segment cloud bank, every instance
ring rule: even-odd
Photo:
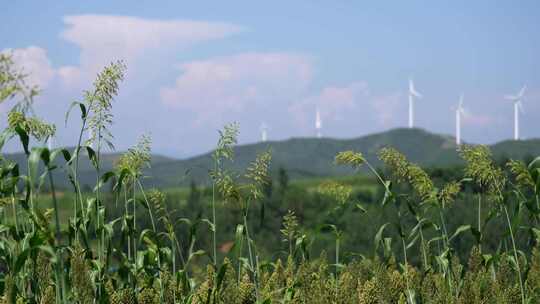
[[[31,46],[26,48],[12,49],[5,49],[0,52],[11,54],[16,68],[23,71],[23,73],[27,74],[27,79],[28,85],[37,86],[43,89],[46,89],[55,76],[57,71],[54,70],[48,57],[46,50],[36,46]]]
[[[234,55],[184,63],[179,65],[180,73],[173,86],[165,86],[160,89],[160,96],[163,103],[171,108],[189,110],[196,118],[196,122],[200,123],[215,119],[217,115],[222,118],[227,113],[248,113],[260,108],[279,107],[286,107],[285,103],[290,102],[291,99],[304,94],[313,77],[313,68],[309,58],[303,55],[287,53],[243,53]]]
[[[201,43],[224,38],[243,31],[242,27],[227,23],[184,20],[168,20],[148,19],[126,16],[104,15],[73,15],[63,17],[66,28],[59,36],[63,39],[74,44],[80,49],[80,61],[79,66],[68,66],[61,68],[60,73],[65,82],[72,85],[96,74],[101,68],[112,60],[121,59],[132,67],[160,51],[167,51],[174,52]]]

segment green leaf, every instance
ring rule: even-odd
[[[23,146],[24,151],[27,155],[30,153],[28,149],[29,143],[29,137],[27,133],[19,126],[17,126],[15,130],[18,135]]]
[[[355,205],[357,209],[358,209],[363,213],[367,213],[367,212],[366,208],[361,205],[360,203],[356,203],[356,205]]]
[[[65,149],[53,149],[53,150],[48,152],[50,152],[50,162],[54,162],[58,156],[58,155],[62,154],[63,157],[66,162],[69,165],[71,158],[71,154]]]
[[[69,117],[70,113],[74,107],[78,105],[81,111],[81,118],[83,121],[85,120],[87,116],[87,112],[86,107],[83,103],[75,101],[71,103],[66,113],[65,117],[65,121],[66,127]]]
[[[86,147],[86,148],[88,155],[89,159],[90,159],[93,166],[97,169],[99,166],[98,159],[97,161],[97,156],[94,150],[89,146]]]
[[[244,226],[242,224],[238,224],[236,227],[235,232],[235,240],[233,245],[231,249],[231,251],[235,252],[235,253],[237,257],[240,257],[243,244],[244,228]]]
[[[1,132],[3,133],[0,133],[0,151],[1,151],[5,143],[8,139],[12,137],[12,133],[11,130],[7,129],[6,129]]]
[[[454,233],[449,239],[450,242],[452,240],[460,234],[471,229],[471,225],[462,225],[458,227]]]
[[[390,181],[385,181],[384,185],[385,187],[385,191],[383,199],[381,203],[382,207],[383,206],[387,205],[390,202],[394,200],[394,195],[392,191],[391,192],[392,182]]]
[[[407,243],[406,249],[408,249],[415,245],[415,244],[419,238],[420,235],[418,233],[411,242],[410,241],[408,245]]]
[[[28,248],[24,250],[17,256],[14,268],[13,273],[17,273],[21,270],[25,263],[30,253],[30,248]]]
[[[96,191],[97,193],[98,189],[103,188],[103,185],[107,183],[109,180],[110,179],[115,176],[115,172],[111,171],[107,171],[100,177],[97,184],[94,188],[95,193]]]
[[[209,228],[213,233],[215,230],[215,224],[213,223],[208,219],[201,219],[202,224],[203,223],[206,223],[209,227]]]
[[[28,159],[28,165],[30,182],[32,185],[36,182],[38,174],[39,168],[39,164],[40,162],[42,149],[40,148],[33,148]]]
[[[384,224],[379,228],[379,229],[375,236],[374,240],[375,246],[375,251],[377,251],[382,240],[382,236],[384,232],[384,231],[389,224],[390,226],[390,223],[388,222]]]
[[[155,235],[153,231],[149,229],[144,229],[141,233],[139,238],[139,242],[142,243],[144,242],[148,246],[157,248],[157,240],[155,239]]]
[[[205,255],[207,253],[203,250],[198,250],[194,252],[192,252],[190,253],[188,259],[187,263],[189,263],[192,259],[196,257]]]

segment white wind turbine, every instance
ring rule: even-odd
[[[461,142],[461,116],[465,114],[465,111],[463,107],[463,101],[464,97],[461,93],[459,100],[459,102],[457,108],[455,108],[456,130],[456,145],[460,146]]]
[[[267,137],[268,127],[266,124],[266,123],[263,122],[260,127],[261,133],[261,140],[262,142],[266,142],[267,141]]]
[[[409,80],[408,100],[409,102],[409,119],[408,124],[409,128],[413,128],[414,126],[414,99],[416,98],[421,100],[422,96],[419,92],[417,92],[414,86],[414,83],[411,77]]]
[[[322,128],[322,124],[320,112],[318,106],[316,109],[316,118],[315,122],[316,134],[317,138],[321,138],[322,136],[321,130]]]
[[[522,101],[526,88],[524,85],[517,95],[507,95],[506,94],[505,99],[512,101],[514,105],[514,140],[518,140],[520,139],[519,132],[519,112],[523,113],[523,108]]]

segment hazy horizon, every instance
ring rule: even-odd
[[[462,139],[467,142],[489,144],[512,138],[513,108],[504,95],[517,93],[524,84],[528,87],[524,100],[524,112],[520,117],[522,138],[538,138],[540,115],[540,38],[537,34],[540,24],[540,3],[533,1],[501,1],[496,4],[490,1],[439,3],[422,2],[361,4],[347,1],[327,3],[306,1],[261,3],[241,2],[216,3],[210,2],[189,3],[140,1],[135,4],[128,1],[80,3],[58,1],[53,3],[20,1],[0,12],[4,25],[0,30],[0,51],[13,51],[16,62],[30,74],[29,80],[43,89],[34,107],[39,116],[58,125],[58,145],[74,145],[79,122],[76,112],[64,128],[64,114],[72,100],[81,100],[83,90],[89,89],[97,72],[108,62],[122,58],[128,65],[127,76],[113,105],[115,120],[112,130],[117,150],[122,151],[135,144],[140,135],[148,133],[152,136],[154,153],[182,158],[210,151],[217,139],[217,132],[226,122],[240,122],[240,144],[257,142],[260,138],[260,124],[267,123],[269,140],[315,136],[315,107],[321,108],[323,137],[352,138],[406,126],[408,77],[414,78],[416,89],[425,96],[416,102],[416,126],[434,133],[454,135],[454,108],[462,93],[467,114],[463,120]],[[9,104],[1,104],[2,127]],[[7,151],[16,151],[18,147],[9,146]]]

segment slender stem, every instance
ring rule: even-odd
[[[78,142],[75,151],[75,169],[73,173],[74,175],[74,182],[76,190],[76,198],[74,206],[74,216],[75,224],[77,221],[77,203],[79,203],[81,208],[81,212],[84,216],[84,212],[82,194],[78,178],[79,166],[80,152],[82,141],[82,139],[86,125],[87,119],[83,117],[82,125],[79,133]],[[76,235],[75,237],[78,241],[78,224],[75,228],[76,230]],[[90,110],[90,106],[88,109]],[[87,113],[87,117],[89,113]]]
[[[50,169],[47,169],[47,173],[49,180],[51,190],[51,194],[53,202],[55,217],[55,226],[56,235],[55,239],[59,243],[61,242],[61,232],[59,216],[58,205],[55,189],[52,173],[51,173]],[[63,257],[59,254],[58,247],[60,244],[56,244],[55,249],[57,257],[59,261],[57,264],[57,276],[60,281],[59,287],[60,291],[60,297],[62,303],[65,299],[65,291],[64,278],[63,274],[64,268]]]
[[[408,268],[408,263],[406,247],[405,240],[403,237],[401,237],[403,250],[404,257],[405,269],[405,273],[406,279],[407,289],[409,289],[409,285]]]
[[[253,269],[253,256],[251,248],[250,240],[249,231],[247,224],[247,214],[246,214],[245,214],[243,219],[246,233],[247,244],[248,246],[248,250],[250,265]],[[245,212],[247,213],[247,211]]]
[[[368,167],[372,173],[376,176],[381,184],[386,188],[386,184],[385,182],[375,169],[374,169],[370,163],[366,161],[367,162],[365,162]]]
[[[139,179],[136,179],[136,181],[140,191],[141,191],[143,198],[148,207],[148,210],[150,218],[153,231],[157,233],[157,230],[153,215],[151,209],[150,205],[143,187]]]
[[[514,258],[516,262],[517,268],[518,276],[520,287],[522,303],[525,304],[525,295],[524,290],[521,273],[519,262],[519,259],[517,253],[513,231],[510,219],[506,205],[503,205],[509,229],[511,240],[513,248]]]
[[[292,256],[292,236],[290,236],[289,239],[289,255]]]
[[[537,210],[540,210],[540,201],[538,193],[536,187],[535,188],[535,198],[536,200]],[[537,217],[537,222],[538,220],[538,215]]]
[[[441,225],[443,229],[442,234],[443,232],[443,245],[445,245],[446,249],[449,247],[448,233],[446,227],[446,225],[444,219],[443,213],[441,208],[439,208],[439,213],[441,224]]]
[[[450,247],[447,230],[443,214],[443,209],[439,207],[439,213],[440,217],[441,225],[443,229],[443,244],[444,246],[447,251]],[[451,290],[453,291],[453,276],[452,271],[448,270],[448,282]]]
[[[212,183],[212,210],[213,238],[213,261],[215,266],[217,266],[217,239],[216,241],[217,235],[217,225],[216,218],[215,197],[215,187],[216,185],[214,180]],[[217,171],[218,165],[218,160],[215,160],[215,171]]]
[[[172,260],[173,274],[177,273],[176,272],[176,247],[172,238],[169,235],[169,237],[171,240],[171,245],[170,243],[172,250]]]
[[[157,231],[153,215],[152,214],[151,206],[150,205],[143,187],[139,179],[135,177],[133,177],[136,181],[139,188],[142,194],[146,204],[148,208],[148,211],[152,226],[154,232],[157,236]],[[162,281],[161,261],[160,260],[159,247],[158,249],[157,259],[158,263],[159,273],[160,281],[159,279],[160,289],[160,299],[163,300],[164,292]],[[173,274],[175,273],[174,256],[175,256],[174,245],[172,249],[173,255]],[[176,297],[175,292],[173,295],[174,299]]]
[[[126,221],[129,215],[127,189],[127,183],[124,188],[124,199],[125,215]],[[128,236],[127,239],[128,244],[127,249],[128,260],[131,260],[131,236]]]
[[[410,289],[408,271],[408,266],[407,251],[405,240],[402,233],[400,233],[400,235],[402,243],[404,259],[405,267],[406,286],[408,291]],[[398,206],[396,205],[398,216],[398,220],[400,228],[401,231],[403,229],[402,224],[402,216]]]
[[[423,257],[424,263],[424,270],[427,270],[428,267],[427,256],[425,249],[425,242],[422,229],[420,226],[420,231],[421,244]]]
[[[516,261],[518,276],[520,287],[521,296],[522,300],[522,304],[525,304],[525,293],[523,285],[521,273],[518,256],[517,253],[517,248],[516,248],[514,235],[510,219],[508,212],[507,207],[504,202],[504,197],[502,191],[498,185],[497,181],[496,181],[493,176],[493,181],[496,186],[496,188],[498,195],[499,203],[501,203],[505,212],[507,223],[509,230],[512,244],[513,248],[514,257]]]
[[[19,230],[17,206],[15,202],[15,198],[13,192],[11,195],[12,202],[13,214],[15,223],[16,233],[19,234]]]
[[[137,253],[138,247],[137,249],[136,234],[137,223],[136,220],[136,196],[135,179],[133,182],[132,196],[133,194],[133,231],[134,233],[132,237],[133,237],[134,256],[134,260],[137,261]]]
[[[480,235],[479,242],[478,246],[481,253],[482,232],[481,215],[481,211],[482,197],[480,193],[478,196],[478,231]]]
[[[79,159],[80,149],[81,147],[82,137],[84,130],[85,125],[85,121],[83,121],[83,125],[81,129],[77,146],[75,150],[76,155],[75,156],[75,163],[74,178],[76,186],[76,200],[74,206],[74,218],[78,217],[77,216],[77,205],[79,202],[81,207],[81,211],[83,210],[82,201],[82,197],[79,185],[78,184]]]
[[[62,297],[61,295],[62,293],[60,289],[60,284],[55,284],[55,295],[59,295],[60,296],[55,296],[55,303],[57,304],[61,304],[62,302]],[[58,267],[57,268],[55,274],[55,278],[56,282],[60,281]]]
[[[100,222],[101,203],[100,198],[100,172],[101,174],[100,165],[101,143],[101,126],[98,130],[97,144],[96,161],[96,221],[96,225],[95,229],[96,233],[96,238],[98,237],[98,233],[101,231],[98,242],[98,260],[100,265],[100,270],[97,281],[98,293],[101,297],[103,269],[101,269],[102,265],[104,265],[104,250],[105,252],[104,243],[104,232],[102,228],[101,230],[101,225],[104,224],[104,217],[102,222]]]
[[[239,241],[240,242],[239,247],[237,258],[238,268],[238,282],[236,283],[240,284],[241,280],[241,268],[242,264],[240,259],[242,255],[243,249],[243,238],[241,237]]]
[[[179,257],[180,257],[182,263],[182,267],[185,268],[186,264],[185,258],[184,258],[183,254],[183,250],[181,245],[180,242],[176,236],[175,232],[174,235],[174,241],[176,245],[177,249],[179,253]]]
[[[339,254],[340,244],[340,238],[338,235],[336,238],[336,258],[335,256],[336,262],[336,280],[338,275],[339,260],[340,252]]]
[[[249,230],[247,224],[248,208],[246,205],[246,210],[244,216],[244,224],[246,231],[246,237],[248,245],[248,255],[249,253],[250,266],[254,273],[255,288],[256,294],[256,298],[258,299],[259,297],[258,284],[258,277],[257,272],[258,274],[258,269],[255,269],[256,265],[254,264],[254,260],[251,245],[251,239],[249,235]]]
[[[28,190],[27,190],[29,193],[29,197],[30,203],[29,201],[30,209],[33,211],[31,212],[35,212],[34,205],[34,198],[33,200],[34,194],[34,182],[35,182],[31,177],[29,184]],[[34,232],[35,230],[35,225],[34,221],[31,221],[31,231]],[[30,166],[28,162],[28,156],[30,155],[26,155],[27,159],[27,172],[31,172],[30,170]]]

